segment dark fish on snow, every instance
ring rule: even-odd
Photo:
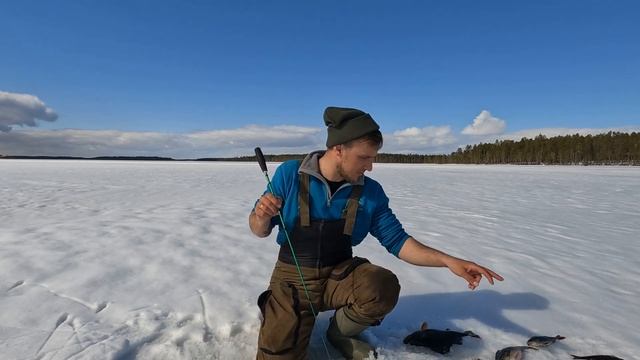
[[[598,360],[623,360],[623,359],[610,355],[595,355],[581,356],[577,356],[572,354],[573,359],[579,359]]]
[[[403,342],[411,345],[428,347],[431,350],[441,354],[445,354],[449,352],[452,345],[454,344],[461,345],[463,337],[468,336],[476,338],[481,338],[471,331],[457,332],[458,331],[428,329],[427,323],[423,322],[419,331],[414,332],[406,337]]]
[[[527,341],[527,345],[531,347],[540,348],[546,347],[549,346],[554,343],[558,340],[562,340],[566,338],[565,337],[558,335],[554,337],[542,336],[536,336],[532,337]]]
[[[525,355],[525,351],[529,349],[537,350],[536,348],[527,346],[514,346],[512,347],[508,347],[497,351],[495,356],[495,360],[520,360],[524,359]]]

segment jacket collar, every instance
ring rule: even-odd
[[[309,153],[302,161],[298,172],[303,172],[316,177],[326,182],[326,179],[321,174],[319,166],[319,159],[325,154],[326,150],[320,150]],[[354,185],[364,185],[364,174],[358,178],[356,182],[350,184]]]

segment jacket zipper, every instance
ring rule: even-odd
[[[304,172],[314,177],[322,182],[324,186],[326,193],[326,203],[328,208],[332,207],[331,206],[331,202],[333,198],[340,190],[344,188],[352,185],[348,182],[342,185],[332,194],[329,186],[325,179],[320,175],[318,175],[314,172],[310,172],[306,171]]]

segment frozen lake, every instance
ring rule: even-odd
[[[255,301],[267,284],[278,251],[273,234],[264,240],[253,236],[246,225],[249,212],[266,183],[256,163],[0,160],[0,355],[4,359],[254,359],[260,316]],[[381,325],[365,332],[365,336],[379,348],[380,359],[436,359],[442,356],[426,349],[402,344],[402,339],[427,320],[432,328],[470,330],[481,336],[482,340],[466,338],[463,346],[454,346],[447,359],[493,359],[496,349],[523,344],[532,335],[562,335],[568,338],[546,350],[527,353],[528,359],[569,359],[571,354],[612,354],[625,359],[635,359],[640,351],[638,300],[640,296],[640,168],[623,167],[496,166],[375,164],[371,177],[381,182],[390,198],[392,208],[409,233],[423,243],[492,268],[507,279],[492,287],[484,281],[478,290],[469,291],[464,281],[443,269],[418,268],[393,257],[370,236],[353,252],[397,273],[402,287],[400,303]],[[311,359],[326,359],[321,338],[331,313],[320,314],[311,344]],[[271,175],[278,164],[270,164]]]

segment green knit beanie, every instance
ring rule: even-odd
[[[349,108],[331,107],[327,107],[324,112],[324,120],[328,133],[326,145],[328,148],[336,145],[343,144],[361,137],[372,131],[379,130],[379,126],[369,114],[357,109]]]

